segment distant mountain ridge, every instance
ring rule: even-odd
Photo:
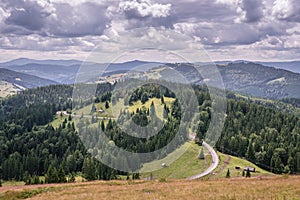
[[[36,64],[45,65],[60,65],[64,66],[79,65],[83,62],[82,61],[76,60],[39,60],[24,58],[20,58],[6,62],[0,63],[0,67],[6,67],[16,65],[24,65],[32,63]]]
[[[237,63],[218,64],[217,67],[222,78],[224,85],[227,90],[241,93],[247,95],[264,98],[278,99],[289,98],[300,98],[300,74],[281,69],[278,69],[273,67],[269,67],[259,64],[248,62],[235,62]],[[178,75],[167,69],[170,67],[181,73],[190,83],[197,84],[205,84],[205,79],[198,73],[193,64],[184,63],[178,64],[167,64],[159,70],[162,77],[166,77],[170,80],[179,81]],[[199,64],[199,70],[209,70],[210,65]]]
[[[26,74],[17,72],[10,70],[2,68],[2,70],[0,67],[0,81],[3,81],[26,88],[32,88],[41,86],[45,86],[50,85],[57,84],[57,82],[45,79],[39,77]]]
[[[221,65],[227,65],[231,63],[252,63],[261,64],[265,66],[272,67],[280,69],[282,69],[297,73],[300,73],[300,61],[290,61],[274,62],[270,62],[254,61],[240,60],[237,60],[233,61],[217,61],[214,63]]]
[[[290,62],[257,62],[257,63],[272,67],[283,69],[294,72],[299,73],[300,73],[300,61],[292,61]]]
[[[220,61],[216,63],[224,82],[226,89],[243,93],[249,95],[266,98],[273,98],[277,99],[294,97],[295,98],[300,98],[300,74],[298,74],[300,61],[288,62],[273,62],[255,63],[248,61],[238,60],[240,61]],[[192,82],[197,84],[202,82],[193,70],[193,64],[186,64],[182,63],[172,64],[166,64],[158,62],[151,62],[135,60],[122,63],[105,63],[101,64],[97,63],[89,63],[85,62],[82,66],[82,61],[74,60],[65,60],[61,61],[57,60],[47,60],[43,61],[39,60],[25,59],[23,58],[4,63],[0,63],[0,67],[5,68],[19,72],[36,76],[62,84],[73,84],[75,81],[77,76],[83,73],[87,73],[88,77],[94,75],[97,77],[97,72],[105,72],[101,75],[108,76],[115,74],[124,73],[128,71],[139,71],[143,73],[155,68],[172,67],[181,72]],[[166,75],[170,76],[167,71],[162,70],[160,73],[164,76]],[[208,63],[198,63],[199,66],[204,66]],[[172,79],[177,80],[176,73]],[[284,70],[286,69],[291,69],[291,71]]]
[[[63,84],[73,84],[76,80],[76,76],[82,72],[86,73],[90,73],[93,75],[98,72],[98,73],[103,70],[104,74],[112,74],[119,71],[126,72],[132,70],[145,71],[158,66],[162,64],[158,62],[152,62],[140,61],[136,60],[122,63],[98,63],[84,62],[76,60],[40,60],[36,60],[20,58],[22,59],[19,59],[4,63],[0,63],[0,68],[4,68],[15,71],[32,75],[51,80]]]
[[[218,66],[221,75],[225,84],[226,89],[239,92],[250,95],[259,97],[280,99],[289,97],[300,98],[300,74],[288,71],[283,69],[279,69],[272,67],[267,67],[263,65],[249,62],[247,63],[231,63],[227,65],[223,66]]]

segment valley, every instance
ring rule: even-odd
[[[146,195],[150,198],[181,199],[185,197],[178,193],[171,193],[169,187],[178,190],[185,188],[183,195],[195,198],[217,191],[214,195],[223,199],[247,199],[260,198],[295,199],[299,198],[298,176],[300,168],[299,135],[299,119],[298,94],[299,74],[251,63],[236,63],[218,67],[228,90],[226,102],[227,106],[225,122],[221,135],[214,148],[220,161],[214,170],[207,175],[191,179],[207,170],[215,161],[205,147],[201,146],[203,141],[208,141],[206,133],[212,117],[213,102],[202,80],[196,80],[190,68],[185,64],[172,64],[151,63],[148,69],[143,71],[132,71],[129,77],[145,77],[157,79],[163,77],[167,66],[182,71],[191,82],[199,104],[198,108],[199,118],[181,118],[182,110],[178,103],[178,97],[172,91],[157,84],[145,84],[126,97],[128,88],[115,90],[116,82],[121,81],[128,85],[124,71],[120,70],[122,66],[130,70],[148,62],[135,61],[119,64],[118,70],[107,72],[102,78],[95,74],[95,79],[88,79],[88,83],[76,83],[78,85],[62,84],[35,76],[0,68],[3,75],[1,89],[4,93],[1,102],[0,148],[1,176],[0,199],[17,199],[28,198],[32,199],[53,198],[71,198],[75,195],[84,198],[110,198],[125,199],[132,194],[126,192],[134,184],[136,193],[142,196]],[[180,128],[178,122],[190,125],[178,140],[177,146],[150,157],[141,156],[134,162],[120,154],[107,154],[102,148],[116,146],[132,152],[141,152],[154,151],[163,147],[173,139]],[[109,156],[109,160],[119,163],[127,167],[128,172],[109,167],[94,158],[101,155]],[[83,95],[78,99],[72,98],[74,90],[83,87],[86,91],[95,88],[95,94],[92,98]],[[178,88],[185,88],[174,76],[172,84]],[[252,188],[239,194],[237,187],[247,188],[250,184]],[[144,131],[141,127],[145,126],[154,123],[150,131]],[[35,70],[40,70],[45,63],[34,64]],[[133,135],[128,135],[119,126],[122,122],[125,128]],[[132,122],[141,125],[137,130],[131,129]],[[248,172],[245,168],[256,169],[246,178]],[[265,190],[271,191],[271,184],[277,191],[267,194]],[[183,153],[180,157],[173,160],[175,155]],[[196,192],[200,186],[207,189]],[[158,134],[152,135],[153,130],[159,130]],[[144,134],[146,138],[138,138],[139,134]],[[101,129],[106,136],[99,134]],[[163,123],[162,130],[157,128]],[[57,81],[62,83],[59,75]],[[138,161],[144,164],[137,166]],[[34,66],[27,62],[26,66]],[[130,170],[138,170],[131,174]],[[118,198],[114,195],[123,195]]]

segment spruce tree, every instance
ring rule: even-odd
[[[71,173],[70,176],[69,181],[70,183],[74,183],[76,181],[74,173]]]
[[[246,174],[246,178],[250,178],[251,176],[251,174],[249,168],[247,168]]]
[[[230,178],[230,172],[229,168],[228,168],[226,176],[226,178]]]
[[[71,114],[69,114],[68,119],[68,121],[72,121],[72,118]]]
[[[201,148],[199,156],[199,159],[205,159],[205,154],[204,156],[203,148]]]
[[[107,100],[105,103],[105,108],[108,109],[109,107],[109,102]]]
[[[58,178],[58,182],[61,183],[65,183],[66,181],[65,171],[64,170],[62,165],[60,165],[58,171],[57,172]]]
[[[161,103],[164,104],[165,104],[164,98],[165,97],[161,96]]]
[[[246,158],[251,161],[254,161],[255,159],[255,154],[253,146],[252,140],[250,140],[246,154]]]

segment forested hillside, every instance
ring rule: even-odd
[[[57,84],[57,82],[45,78],[41,78],[37,76],[27,74],[14,71],[8,69],[4,69],[0,68],[0,81],[5,81],[15,85],[20,86],[24,88],[30,88],[39,87]]]
[[[109,168],[92,158],[78,136],[77,128],[81,130],[87,136],[92,135],[88,148],[97,147],[98,138],[91,134],[100,129],[104,130],[106,135],[118,146],[133,152],[144,152],[156,150],[167,144],[173,138],[179,122],[182,117],[176,99],[171,107],[165,106],[164,117],[165,126],[157,136],[141,139],[134,138],[123,133],[113,120],[104,123],[102,120],[80,123],[76,126],[71,116],[67,117],[59,127],[53,127],[50,123],[58,111],[71,109],[72,105],[71,99],[73,87],[65,85],[57,85],[27,90],[19,94],[0,101],[1,112],[0,125],[0,149],[1,177],[6,180],[23,180],[29,183],[39,182],[36,176],[45,176],[45,182],[62,182],[73,180],[74,174],[81,172],[87,180],[102,179],[112,179],[123,173]],[[275,173],[300,173],[300,123],[299,118],[292,114],[284,113],[274,108],[267,107],[239,99],[232,95],[228,101],[227,117],[222,135],[217,144],[219,151],[243,157]],[[208,126],[212,112],[212,104],[207,89],[201,86],[195,86],[199,104],[200,119],[197,134],[200,140],[205,138],[205,132]],[[161,98],[162,104],[164,96],[175,97],[170,91],[161,89],[153,84],[135,92],[129,102],[142,101],[146,102],[151,98]],[[155,111],[153,107],[149,109],[138,109],[132,113],[124,112],[122,121],[132,117],[136,123],[143,126],[153,120],[152,116]],[[112,100],[109,94],[113,86],[108,84],[98,85],[97,93],[94,98],[84,103],[87,105],[100,100]],[[95,124],[98,126],[90,126],[90,122]],[[181,143],[188,138],[182,138]]]
[[[24,91],[19,94],[1,101],[0,136],[0,149],[1,177],[5,180],[22,180],[29,184],[40,182],[38,176],[45,176],[45,182],[51,183],[56,182],[65,182],[67,174],[70,180],[74,180],[74,174],[78,172],[83,172],[85,178],[90,179],[87,175],[93,166],[93,172],[96,173],[93,179],[103,179],[107,180],[115,177],[116,172],[93,159],[88,155],[78,135],[71,117],[65,120],[58,128],[54,128],[48,123],[52,121],[57,111],[71,109],[72,104],[71,99],[73,87],[65,85],[55,85],[46,87],[28,90]],[[105,84],[100,86],[103,90],[107,90],[109,85]]]
[[[227,115],[221,137],[217,144],[217,149],[222,152],[243,157],[267,170],[277,173],[300,173],[300,118],[292,114],[285,113],[272,107],[276,107],[277,106],[256,105],[258,104],[237,98],[233,95],[228,99],[227,108]],[[202,111],[200,114],[200,120],[197,133],[198,137],[201,139],[205,138],[205,133],[210,119],[211,113],[210,102],[208,94],[205,95],[198,93],[199,102],[203,102],[202,106],[207,107],[207,111]]]

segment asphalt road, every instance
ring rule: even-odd
[[[216,152],[210,145],[205,142],[203,142],[203,146],[206,147],[212,156],[212,163],[210,167],[205,170],[205,171],[201,173],[188,178],[186,179],[191,180],[198,179],[212,173],[217,167],[219,163],[219,158]]]
[[[217,167],[219,163],[219,158],[217,154],[213,148],[210,145],[203,141],[203,143],[202,145],[206,148],[207,148],[210,153],[212,157],[212,163],[210,167],[205,170],[205,171],[199,174],[197,174],[191,177],[190,177],[186,179],[191,180],[198,179],[212,173]],[[79,115],[75,115],[73,113],[71,116],[76,118],[80,118],[83,116]],[[92,118],[92,116],[88,115],[84,115],[83,118]],[[68,115],[66,111],[61,112],[65,115]],[[98,117],[98,119],[103,119],[106,117]],[[190,138],[192,138],[196,137],[190,134]],[[115,118],[110,118],[113,119]]]

